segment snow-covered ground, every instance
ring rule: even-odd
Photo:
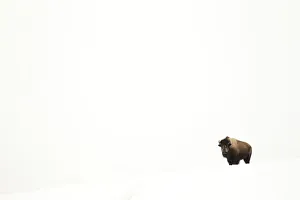
[[[67,199],[82,200],[86,199],[93,200],[163,200],[169,199],[176,200],[220,199],[236,199],[241,198],[245,200],[263,200],[267,199],[278,200],[300,200],[299,188],[300,172],[299,174],[300,162],[299,158],[294,160],[285,160],[261,163],[257,163],[249,165],[241,164],[238,166],[206,166],[197,170],[184,170],[173,172],[163,172],[145,176],[126,177],[119,174],[109,181],[105,183],[89,183],[73,185],[67,185],[55,188],[42,189],[34,192],[9,194],[4,194],[0,196],[0,200],[58,200]]]
[[[20,0],[8,1],[1,0],[0,5],[0,56],[0,200],[86,200],[181,200],[234,199],[269,200],[279,199],[286,200],[300,199],[298,188],[300,162],[297,158],[300,154],[299,142],[300,138],[300,78],[300,39],[300,1],[275,0],[191,0],[153,0],[149,1],[131,0]],[[222,157],[217,141],[228,136],[248,142],[253,146],[253,158],[250,165],[229,166]]]
[[[246,200],[255,199],[299,199],[298,186],[300,161],[293,161],[279,162],[248,165],[244,165],[229,167],[215,167],[199,169],[198,171],[184,171],[180,173],[174,173],[166,174],[152,178],[140,186],[140,190],[136,192],[133,198],[135,200],[148,200],[155,199],[159,200],[170,199],[187,199],[191,200],[202,199],[234,199],[241,198]]]

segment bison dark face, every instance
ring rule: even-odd
[[[226,138],[220,141],[219,142],[218,146],[221,147],[221,150],[223,157],[227,157],[231,144],[229,140]]]

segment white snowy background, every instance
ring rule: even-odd
[[[3,0],[0,4],[0,147],[0,200],[77,199],[119,199],[123,200],[210,199],[300,199],[298,190],[300,161],[300,90],[299,68],[300,40],[300,2],[296,0],[239,0],[179,1],[153,0],[149,1],[133,0],[124,1],[78,0]],[[250,165],[229,166],[222,157],[217,142],[226,136],[234,137],[250,143],[254,149]]]

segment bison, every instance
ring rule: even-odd
[[[226,136],[224,139],[220,140],[218,146],[221,147],[222,155],[223,157],[227,159],[229,165],[238,165],[240,161],[240,160],[244,160],[245,164],[249,164],[250,162],[251,157],[252,153],[252,148],[248,143]]]

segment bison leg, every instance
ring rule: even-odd
[[[227,159],[229,165],[235,165],[236,163],[237,162],[233,159]]]
[[[240,160],[236,160],[235,163],[237,166],[239,164]]]
[[[244,160],[245,163],[248,164],[250,163],[251,155],[250,153]]]

